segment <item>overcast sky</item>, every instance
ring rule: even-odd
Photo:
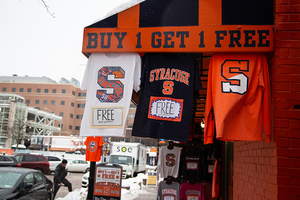
[[[87,59],[81,52],[84,27],[90,25],[98,19],[106,15],[117,6],[125,2],[139,0],[44,0],[47,5],[50,12],[54,17],[49,14],[43,4],[42,0],[0,0],[0,50],[1,54],[0,59],[0,76],[11,76],[16,73],[19,77],[27,75],[33,77],[46,76],[58,82],[62,76],[70,80],[72,76],[81,82],[87,61]]]

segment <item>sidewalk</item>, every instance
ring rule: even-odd
[[[137,197],[132,200],[154,200],[156,199],[157,191],[157,185],[156,171],[153,170],[157,167],[155,166],[153,167],[149,167],[149,168],[147,171],[146,175],[141,181],[142,186],[141,189],[142,190],[141,193],[139,193]]]
[[[155,183],[157,182],[152,180],[151,179],[150,183],[147,175],[140,174],[136,177],[131,179],[127,179],[123,180],[122,185],[122,190],[121,197],[122,195],[122,200],[155,200],[156,198],[156,191],[157,187]]]
[[[142,190],[146,192],[145,193],[143,192],[144,193],[137,195],[139,196],[133,199],[134,200],[154,200],[156,199],[156,195],[157,191],[156,190],[156,186],[152,186],[151,184],[151,186],[147,185],[147,186],[142,188]]]

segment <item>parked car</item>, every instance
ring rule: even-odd
[[[82,178],[82,183],[81,185],[83,188],[87,188],[89,183],[88,177],[89,179],[90,172],[88,172],[84,174]]]
[[[72,160],[68,159],[67,158],[68,162],[66,166],[68,172],[83,172],[85,173],[89,171],[90,167],[90,163],[84,160],[76,159],[78,160]]]
[[[50,180],[37,170],[23,168],[7,167],[0,167],[0,198],[9,200],[11,199],[26,200],[30,199],[41,200],[51,200],[53,195],[52,192],[53,184],[51,180]]]
[[[0,167],[21,167],[21,164],[17,161],[15,157],[6,155],[0,155]]]
[[[83,155],[85,154],[85,150],[76,150],[74,151],[65,151],[66,154],[70,154]]]
[[[49,162],[50,166],[50,174],[55,171],[56,166],[62,162],[62,158],[55,156],[45,155],[45,156]]]
[[[40,171],[45,174],[49,174],[50,172],[50,165],[46,157],[42,155],[28,154],[16,154],[15,157],[20,163],[22,167],[27,168],[35,169]]]
[[[83,188],[87,188],[89,183],[89,179],[88,179],[90,175],[90,171],[89,171],[85,173],[82,178],[82,183],[81,185]],[[96,161],[96,165],[102,162],[99,162],[101,161],[97,162]]]

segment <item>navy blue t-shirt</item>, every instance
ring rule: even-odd
[[[183,142],[187,142],[189,136],[192,112],[193,96],[194,92],[202,88],[199,73],[199,68],[197,64],[196,56],[193,54],[187,54],[165,53],[164,54],[154,53],[144,54],[142,58],[142,67],[141,86],[138,103],[132,133],[133,136],[165,139]]]

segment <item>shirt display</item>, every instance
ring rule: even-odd
[[[172,182],[171,184],[167,184],[165,181],[161,181],[158,186],[157,195],[156,200],[179,200],[180,192],[180,184],[176,182]]]
[[[86,161],[96,162],[100,161],[101,157],[102,148],[103,142],[103,138],[101,137],[87,137],[84,143],[86,146]]]
[[[212,56],[209,67],[209,71],[205,112],[204,144],[213,143],[214,130],[216,127],[216,138],[225,141],[235,141],[239,140],[250,141],[262,141],[263,126],[266,137],[266,141],[270,143],[271,127],[271,108],[270,87],[267,61],[265,55],[261,54],[216,54]]]
[[[183,54],[167,53],[163,54],[147,53],[143,56],[142,68],[141,87],[132,133],[133,136],[144,137],[167,139],[176,141],[187,142],[189,136],[192,111],[193,95],[195,91],[201,89],[201,83],[196,58],[193,54]]]
[[[132,89],[139,91],[141,68],[141,61],[140,56],[136,53],[94,53],[90,55],[85,72],[81,86],[81,90],[87,90],[85,108],[80,130],[80,136],[111,136],[124,137],[126,134],[126,130],[127,117],[132,95]]]
[[[202,184],[198,183],[191,184],[188,182],[184,182],[186,183],[182,183],[180,189],[180,200],[204,200],[205,198],[204,193],[204,189]]]
[[[188,148],[183,148],[181,152],[180,167],[180,173],[186,181],[192,179],[197,180],[203,180],[207,170],[207,165],[205,161],[204,160],[204,154],[202,149],[194,149],[192,150]]]
[[[157,172],[160,177],[166,178],[169,176],[171,176],[175,178],[178,177],[179,166],[181,150],[179,147],[173,147],[173,149],[169,149],[165,146],[160,147],[159,156],[157,167]]]

